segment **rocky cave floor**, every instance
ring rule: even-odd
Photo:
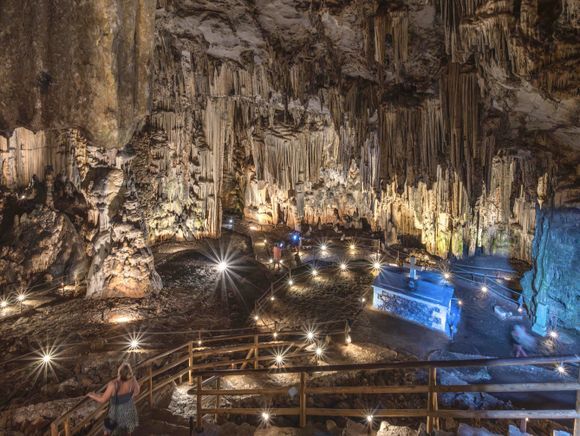
[[[73,405],[87,392],[97,389],[112,376],[121,359],[137,361],[184,342],[199,330],[238,328],[251,325],[255,302],[266,290],[279,273],[273,270],[264,241],[282,240],[288,233],[287,229],[252,230],[246,223],[235,223],[218,242],[166,243],[154,248],[157,269],[165,286],[159,294],[144,300],[95,300],[67,297],[53,293],[30,293],[22,306],[5,309],[0,324],[0,349],[2,353],[0,427],[32,433]],[[515,306],[498,299],[492,294],[484,294],[467,282],[455,281],[456,294],[464,303],[459,331],[452,342],[442,335],[376,311],[370,306],[372,271],[360,262],[373,256],[373,250],[360,246],[354,251],[346,249],[346,243],[331,241],[329,232],[319,232],[312,236],[313,245],[303,247],[301,260],[305,265],[301,273],[294,276],[294,284],[277,292],[275,301],[268,301],[262,310],[258,324],[277,322],[280,327],[304,323],[311,326],[330,321],[354,320],[351,345],[330,343],[323,363],[369,362],[393,359],[453,359],[478,356],[506,357],[512,354],[509,332],[515,322],[530,327],[527,319],[501,321],[494,313],[494,305],[504,305],[507,310],[515,311]],[[448,394],[441,400],[443,405],[464,408],[494,405],[498,408],[525,405],[538,408],[556,406],[574,407],[574,395],[500,395]],[[484,370],[473,372],[446,371],[441,375],[443,383],[489,381],[500,382],[537,380],[539,374],[543,380],[559,381],[570,376],[557,375],[552,368]],[[422,398],[392,398],[388,399],[325,397],[328,404],[343,403],[341,407],[421,407]],[[540,339],[537,354],[574,354],[579,348],[578,337],[563,333],[558,340]],[[370,383],[394,383],[426,376],[419,372],[411,374],[399,373],[353,374],[350,381],[362,378]],[[37,364],[39,355],[33,352],[41,348],[53,350],[57,362],[52,370],[44,371]],[[188,406],[174,393],[188,390],[178,387],[165,405],[182,416]],[[225,279],[216,272],[215,263],[227,258],[232,266]],[[238,434],[256,430],[257,422],[238,419]],[[533,434],[544,434],[555,423],[529,423]],[[141,352],[128,352],[128,341],[137,335],[143,344]],[[149,413],[144,416],[144,427],[153,428],[161,422]],[[352,262],[349,271],[341,271],[330,265],[343,261]],[[334,426],[323,420],[314,420],[312,431]],[[340,420],[335,428],[358,428],[354,421]],[[486,427],[505,432],[506,422],[486,423]],[[316,379],[317,384],[338,383],[333,375]],[[279,427],[290,426],[295,422],[279,417],[274,424]],[[418,426],[413,420],[393,420],[392,424]],[[269,379],[267,383],[291,385],[296,381]],[[238,384],[255,385],[265,380],[238,380]],[[292,253],[286,253],[285,264],[293,266],[295,261]],[[321,269],[316,278],[308,272],[312,264]],[[227,427],[214,426],[215,434],[227,434]],[[457,423],[447,419],[444,429],[456,429]],[[240,400],[246,405],[255,403],[254,398]],[[319,251],[322,243],[330,245],[326,252]],[[283,407],[295,400],[281,399]],[[385,255],[383,261],[395,261],[394,257]]]

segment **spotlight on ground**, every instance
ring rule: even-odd
[[[316,330],[312,328],[308,328],[305,332],[305,334],[304,334],[307,341],[312,342],[316,339],[317,335],[317,334]]]
[[[270,423],[271,419],[271,415],[268,411],[264,411],[262,412],[261,413],[261,420],[264,425],[268,425]]]
[[[142,333],[136,332],[132,332],[134,333],[130,333],[127,339],[127,350],[131,352],[135,352],[141,350],[143,343],[143,337]]]

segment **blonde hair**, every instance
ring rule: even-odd
[[[130,380],[133,376],[133,371],[129,363],[127,362],[123,362],[120,366],[118,370],[118,376],[121,381],[126,381]]]

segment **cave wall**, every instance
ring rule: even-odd
[[[249,2],[217,0],[207,2],[167,1],[160,2],[157,12],[151,113],[141,139],[136,140],[139,192],[146,201],[146,223],[150,241],[218,235],[224,208],[264,222],[334,222],[336,209],[341,217],[359,214],[376,229],[388,230],[394,243],[398,234],[416,236],[431,252],[444,256],[473,254],[477,250],[530,260],[537,204],[563,196],[574,182],[578,157],[575,145],[579,46],[572,36],[578,24],[573,8],[559,8],[546,18],[544,3],[483,0],[442,0],[429,4],[412,0],[390,3],[376,1],[296,2],[282,0]]]
[[[533,329],[538,333],[544,335],[551,329],[557,329],[562,326],[579,330],[580,326],[579,312],[578,308],[580,303],[580,274],[577,265],[580,260],[580,208],[556,208],[539,211],[533,246],[533,262],[532,269],[526,273],[522,281],[525,302],[532,312],[534,323]]]
[[[19,217],[27,207],[15,200],[24,192],[28,202],[34,198],[33,175],[39,192],[45,190],[47,167],[56,178],[54,207],[69,217],[84,244],[88,262],[87,285],[89,295],[139,295],[137,282],[144,278],[147,290],[159,287],[148,245],[169,239],[183,240],[218,236],[225,210],[264,222],[284,222],[297,228],[303,223],[367,220],[391,245],[410,235],[435,254],[465,256],[480,251],[532,261],[537,214],[552,208],[575,207],[578,203],[578,115],[579,14],[575,2],[543,0],[402,0],[394,2],[358,0],[157,0],[102,0],[73,7],[66,0],[46,2],[39,8],[8,0],[0,41],[11,41],[10,49],[1,54],[0,112],[0,180],[5,204],[17,204]],[[39,32],[18,31],[37,24]]]
[[[4,0],[1,5],[0,32],[0,129],[0,248],[0,285],[6,294],[42,282],[82,285],[90,297],[124,296],[141,297],[160,288],[161,282],[153,266],[153,257],[148,246],[128,163],[133,156],[125,146],[141,126],[149,109],[150,72],[152,63],[155,4],[154,0],[100,0],[80,3],[69,0],[54,0],[38,2]]]

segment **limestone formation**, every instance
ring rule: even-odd
[[[49,164],[55,173],[54,207],[69,216],[84,241],[91,266],[87,275],[90,295],[137,295],[136,283],[146,277],[147,290],[159,288],[147,245],[168,239],[181,240],[219,236],[224,213],[238,213],[261,222],[282,223],[299,230],[304,222],[360,228],[367,224],[393,244],[413,237],[430,252],[443,257],[493,253],[536,262],[537,223],[554,217],[544,210],[578,208],[578,120],[580,77],[579,9],[574,1],[456,0],[421,1],[167,0],[102,0],[74,8],[65,0],[53,0],[36,9],[9,0],[3,18],[6,30],[0,38],[18,42],[1,55],[0,84],[0,181],[7,194],[4,211],[34,176],[42,187]],[[33,21],[39,24],[37,34],[18,30]],[[29,52],[17,63],[22,47]]]

